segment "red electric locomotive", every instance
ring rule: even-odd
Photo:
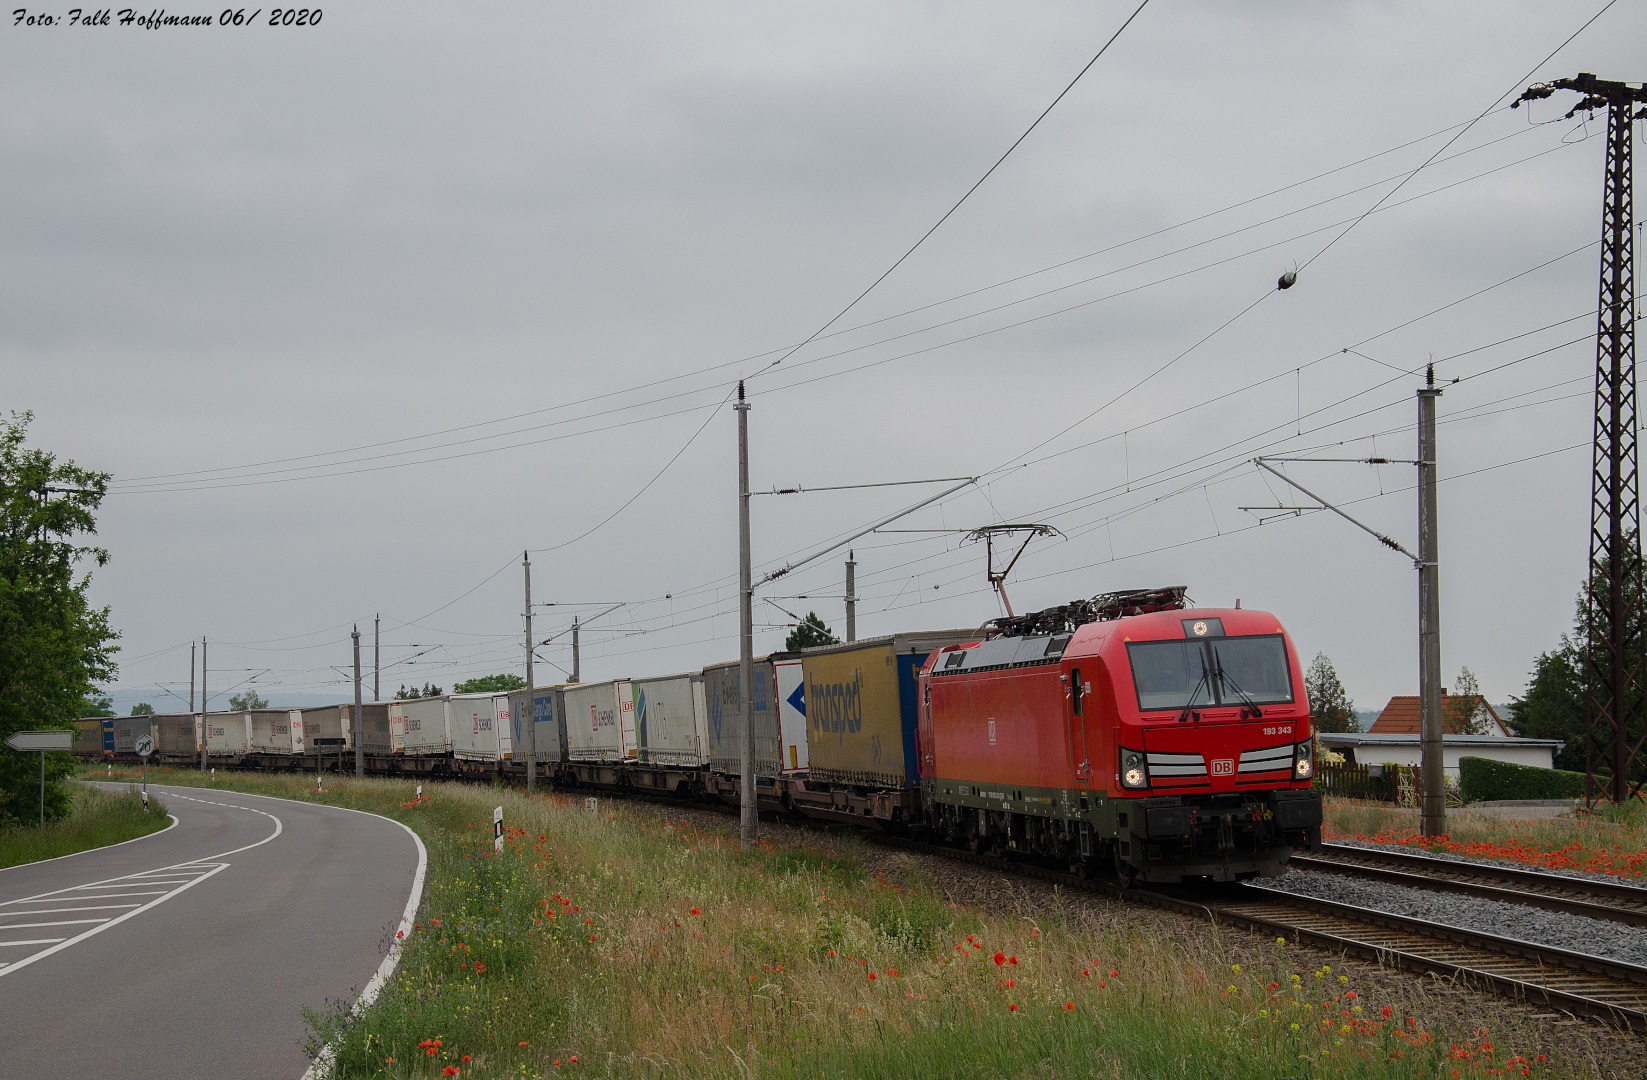
[[[934,651],[920,671],[919,759],[925,821],[941,838],[982,851],[1029,853],[1068,863],[1077,872],[1110,865],[1123,881],[1177,882],[1187,878],[1227,881],[1279,874],[1295,847],[1320,848],[1321,800],[1311,787],[1315,766],[1303,672],[1289,635],[1274,616],[1254,609],[1186,609],[1184,587],[1107,595],[997,622],[986,641]]]

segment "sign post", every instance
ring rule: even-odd
[[[142,764],[142,787],[141,798],[144,811],[147,812],[149,800],[147,795],[146,772],[148,758],[153,754],[155,747],[153,739],[151,735],[146,734],[138,737],[135,743],[135,751],[140,757]]]
[[[494,809],[493,819],[494,831],[494,851],[501,852],[504,846],[503,829],[503,808],[499,806]]]
[[[73,746],[74,731],[61,729],[44,731],[22,731],[14,733],[5,740],[6,745],[14,750],[27,752],[36,751],[40,752],[40,828],[44,827],[45,753],[53,750],[70,751]]]

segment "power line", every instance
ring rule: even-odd
[[[1082,78],[1148,4],[1149,0],[1143,0],[1140,4],[1081,70],[1034,121],[944,215],[883,273],[844,308],[809,336],[767,367],[775,367],[816,338],[852,309],[905,261],[917,249],[981,186]]]
[[[1300,270],[1307,268],[1399,190],[1411,179],[1497,107],[1503,99],[1521,88],[1533,75],[1618,1],[1608,0],[1602,7],[1525,75],[1515,81],[1509,89],[1502,93],[1472,121],[1437,150],[1417,169],[1388,192],[1332,239],[1303,265]]]

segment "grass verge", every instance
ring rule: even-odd
[[[166,808],[151,795],[151,807],[145,814],[138,794],[116,793],[76,785],[71,795],[73,801],[70,816],[44,826],[19,826],[0,829],[0,868],[45,860],[126,841],[158,831],[169,824]]]
[[[1373,969],[1304,962],[1296,947],[1198,926],[1178,934],[1141,919],[1097,926],[1075,909],[1011,916],[955,906],[927,887],[900,888],[865,872],[858,843],[825,848],[762,845],[745,854],[727,829],[700,830],[653,807],[551,795],[529,799],[515,790],[425,782],[420,801],[406,782],[327,779],[322,793],[310,778],[220,774],[216,786],[349,806],[404,820],[424,837],[430,857],[426,897],[395,976],[374,1006],[354,1015],[342,1006],[306,1012],[315,1040],[337,1047],[335,1077],[442,1077],[958,1077],[1323,1077],[1412,1078],[1587,1075],[1524,1024],[1437,1030],[1411,980],[1364,979]],[[502,805],[506,828],[502,850],[493,850],[491,808]],[[160,774],[155,783],[199,783],[199,773]]]
[[[1348,839],[1484,859],[1504,860],[1540,869],[1575,870],[1637,880],[1647,877],[1647,817],[1638,798],[1633,806],[1612,808],[1597,817],[1518,820],[1449,810],[1446,835],[1430,838],[1420,835],[1416,810],[1387,805],[1328,799],[1322,838],[1330,840]]]

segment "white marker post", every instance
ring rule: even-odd
[[[72,750],[74,733],[70,730],[50,730],[46,731],[20,731],[7,738],[5,742],[10,749],[27,752],[39,751],[40,755],[40,828],[44,828],[45,762],[45,754],[49,751],[60,750],[65,751]]]
[[[504,844],[503,833],[503,808],[499,806],[494,809],[493,819],[494,829],[494,851],[501,852]]]
[[[415,799],[419,801],[422,797],[422,788],[421,784],[417,784],[415,792]]]
[[[153,753],[155,748],[152,736],[145,734],[137,738],[134,749],[142,761],[142,785],[141,798],[144,811],[148,811],[148,798],[146,784],[146,776],[147,760]]]

